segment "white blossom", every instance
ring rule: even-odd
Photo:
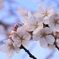
[[[59,31],[59,13],[54,13],[49,19],[49,24],[48,24],[50,28],[56,31]]]
[[[6,43],[0,46],[0,50],[6,53],[7,53],[7,57],[10,58],[14,56],[14,52],[19,53],[20,51],[19,47],[15,46],[11,40],[9,39],[6,40],[2,42]]]
[[[20,19],[23,24],[24,24],[23,27],[24,29],[25,27],[27,31],[31,31],[36,32],[38,28],[43,27],[43,23],[42,25],[43,21],[43,18],[41,17],[36,17],[30,12],[29,11],[28,15],[29,16],[22,19]]]
[[[29,41],[31,37],[31,35],[21,27],[22,28],[18,28],[16,32],[12,35],[12,40],[14,41],[15,45],[17,45],[19,48],[21,45],[21,44],[26,47],[28,47],[30,43],[29,42]]]
[[[29,16],[26,16],[20,17],[20,21],[24,24],[28,24],[26,25],[36,23],[37,21],[41,23],[43,23],[43,18],[41,17],[36,18],[34,14],[32,14],[29,10],[28,15]]]
[[[20,21],[25,25],[31,23],[33,18],[34,19],[35,19],[31,13],[32,12],[28,12],[28,16],[26,16],[20,17]]]
[[[38,17],[43,17],[44,18],[44,22],[46,25],[49,21],[49,17],[54,13],[54,8],[51,6],[48,7],[48,8],[44,5],[40,4],[39,6],[39,10],[38,10],[36,14],[35,12],[35,16]]]
[[[41,28],[41,29],[36,32],[38,33],[34,33],[33,36],[33,40],[35,41],[39,41],[41,46],[43,47],[47,47],[49,43],[50,44],[52,45],[54,43],[55,39],[52,35],[49,35],[53,32],[52,31],[51,29],[47,27],[48,28]]]

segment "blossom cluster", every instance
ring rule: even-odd
[[[30,44],[30,40],[32,40],[36,42],[37,41],[38,41],[41,47],[45,48],[49,48],[53,49],[57,47],[55,47],[55,42],[58,47],[59,45],[59,12],[58,11],[54,11],[54,7],[53,6],[49,6],[47,9],[47,7],[43,5],[39,5],[39,7],[38,11],[34,12],[35,13],[28,11],[30,10],[24,11],[22,12],[25,12],[21,14],[20,19],[21,24],[20,28],[18,24],[15,25],[13,30],[12,30],[10,34],[9,39],[8,39],[4,41],[3,40],[4,44],[0,46],[0,50],[7,53],[7,57],[11,58],[14,54],[14,52],[19,53],[20,52],[20,48],[22,44],[24,47],[28,47]]]

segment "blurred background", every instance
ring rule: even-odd
[[[53,7],[54,5],[54,9],[55,11],[59,11],[59,0],[0,0],[0,45],[4,44],[1,42],[6,39],[7,39],[10,34],[11,29],[12,30],[15,23],[19,23],[20,21],[19,17],[20,19],[20,14],[24,13],[23,12],[24,10],[26,14],[26,11],[30,10],[31,12],[35,12],[38,8],[38,4],[43,4],[47,6],[47,7],[52,5]],[[59,59],[59,51],[56,49],[52,50],[47,48],[47,49],[40,47],[40,44],[38,43],[36,43],[32,41],[30,41],[30,45],[27,49],[38,59]],[[25,51],[21,49],[20,54],[17,54],[15,53],[14,57],[10,59],[13,59],[31,59]],[[9,59],[9,58],[6,57],[6,53],[4,53],[0,51],[0,59]]]

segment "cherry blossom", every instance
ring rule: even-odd
[[[59,31],[59,13],[54,13],[49,19],[49,24],[48,24],[50,28],[56,31]]]
[[[41,17],[36,18],[34,14],[32,14],[29,10],[28,15],[29,16],[20,17],[20,21],[25,25],[25,24],[29,25],[27,24],[32,24],[38,22],[43,23],[43,18]]]
[[[12,40],[14,41],[15,45],[17,45],[19,48],[21,45],[21,44],[26,47],[28,47],[30,43],[29,42],[29,41],[31,37],[31,35],[21,27],[22,28],[18,28],[17,31],[12,34]]]
[[[31,23],[33,18],[34,19],[35,19],[33,15],[32,15],[30,11],[28,12],[28,16],[26,16],[20,17],[20,21],[25,25]]]
[[[43,47],[47,47],[49,43],[50,44],[52,45],[54,43],[55,39],[52,35],[51,36],[52,30],[51,29],[47,27],[48,28],[41,28],[41,29],[36,32],[38,33],[33,34],[33,40],[35,41],[39,41],[41,46]]]
[[[0,50],[6,53],[7,53],[7,57],[10,58],[14,56],[14,52],[19,53],[20,51],[19,47],[15,46],[11,40],[9,39],[2,41],[6,44],[4,44],[0,46]]]
[[[49,6],[48,8],[44,5],[40,4],[39,6],[39,10],[38,10],[36,14],[35,12],[35,16],[38,17],[43,17],[44,19],[44,23],[46,24],[50,21],[48,20],[51,15],[53,15],[54,11],[54,10],[53,6]]]
[[[38,18],[34,16],[34,13],[33,15],[30,11],[28,14],[28,17],[26,17],[22,19],[20,19],[23,24],[24,24],[23,27],[24,29],[25,27],[27,31],[31,31],[36,32],[38,28],[43,27],[43,23],[42,25],[43,21],[43,18],[42,17],[38,17]]]

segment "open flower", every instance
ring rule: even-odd
[[[30,11],[28,14],[28,17],[26,17],[22,19],[19,20],[24,24],[23,27],[24,29],[25,27],[27,31],[33,31],[33,32],[37,31],[38,28],[43,27],[43,23],[42,25],[43,21],[43,18],[42,17],[38,17],[38,18],[34,16]]]
[[[45,5],[39,5],[39,9],[35,14],[36,17],[43,17],[44,19],[44,23],[46,24],[50,21],[48,20],[51,15],[53,15],[54,11],[54,8],[51,6],[50,5],[47,9]]]
[[[22,26],[27,29],[26,30],[30,32],[31,31],[36,32],[39,28],[43,28],[43,24],[37,21],[35,21],[31,24],[26,25]]]
[[[21,52],[20,51],[19,47],[15,46],[11,40],[10,39],[6,39],[8,40],[2,41],[6,44],[1,45],[0,50],[6,53],[7,53],[7,57],[9,58],[13,57],[14,53],[14,51],[17,53]]]
[[[56,31],[59,31],[59,14],[58,13],[54,13],[49,19],[49,24],[48,24],[50,28]]]
[[[17,45],[19,48],[21,45],[21,44],[26,47],[29,46],[29,41],[31,37],[31,35],[21,27],[22,28],[18,28],[17,31],[18,32],[15,32],[12,36],[12,40],[14,41],[15,45]]]
[[[39,5],[39,11],[41,14],[41,16],[46,17],[47,17],[51,16],[54,11],[53,6],[49,6],[47,9],[47,7],[43,5]]]
[[[37,22],[40,23],[38,22],[42,23],[43,22],[43,18],[41,17],[35,18],[37,17],[33,16],[35,15],[30,12],[28,12],[28,16],[26,16],[20,17],[20,21],[25,25],[37,23]]]
[[[52,30],[51,29],[47,27],[48,28],[41,28],[41,29],[36,32],[38,33],[34,33],[33,36],[33,40],[35,41],[39,41],[41,46],[43,47],[47,47],[49,43],[50,44],[52,45],[54,43],[55,39],[52,35],[51,36]]]
[[[20,21],[25,25],[31,23],[33,19],[35,19],[33,15],[32,16],[31,12],[28,12],[28,16],[26,16],[20,17]]]

